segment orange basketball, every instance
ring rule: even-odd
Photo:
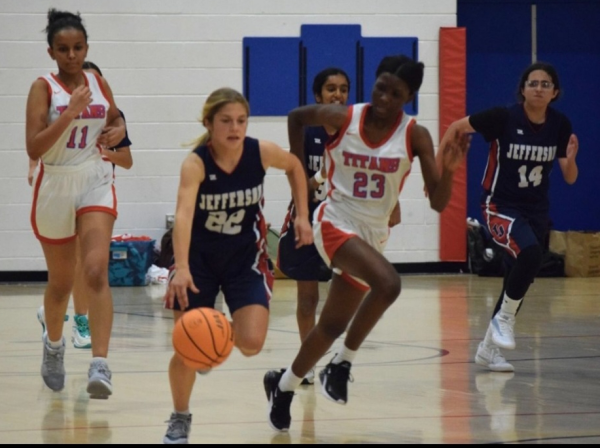
[[[188,367],[198,370],[206,370],[216,367],[224,362],[230,354],[234,345],[233,332],[231,325],[224,314],[214,309],[205,307],[193,309],[183,314],[173,328],[172,340],[175,351]]]

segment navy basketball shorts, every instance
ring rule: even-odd
[[[221,248],[210,253],[200,252],[190,252],[190,269],[195,285],[201,291],[197,293],[188,290],[189,308],[209,307],[214,308],[219,289],[223,292],[223,296],[231,314],[245,306],[254,305],[261,305],[268,309],[273,289],[274,277],[269,265],[269,259],[265,249],[260,248],[253,242],[230,248]],[[173,310],[181,310],[176,299]]]
[[[488,229],[496,244],[504,248],[509,255],[516,258],[521,251],[529,246],[538,245],[543,248],[549,225],[549,218],[546,212],[536,213],[523,210],[508,206],[500,205],[493,203],[482,203],[483,217]]]
[[[300,247],[296,249],[295,233],[293,223],[289,221],[289,224],[280,236],[278,247],[277,266],[285,275],[291,279],[298,281],[328,281],[331,277],[331,271],[321,257],[314,244]]]

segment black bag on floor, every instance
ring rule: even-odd
[[[160,252],[154,264],[159,267],[164,268],[170,268],[174,263],[174,252],[172,238],[173,232],[173,228],[169,228],[165,233],[161,239],[160,248]]]
[[[478,225],[467,225],[468,233],[467,237],[468,251],[468,261],[469,271],[480,276],[493,277],[504,277],[504,271],[503,262],[504,250],[496,245],[484,226]]]

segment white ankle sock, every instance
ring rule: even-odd
[[[503,300],[500,311],[505,314],[511,317],[514,317],[523,299],[518,300],[510,299],[505,292]]]
[[[280,380],[279,385],[279,389],[283,392],[291,392],[300,386],[303,378],[296,376],[292,371],[291,365],[283,374]]]
[[[356,357],[357,351],[352,350],[348,349],[345,345],[342,345],[342,347],[340,351],[339,351],[331,362],[334,364],[340,364],[345,361],[352,363]]]
[[[57,349],[61,348],[63,344],[62,339],[57,342],[52,342],[54,341],[47,340],[47,346],[53,349]]]
[[[190,411],[188,410],[184,411],[180,411],[174,410],[174,413],[179,415],[188,416],[190,415]]]

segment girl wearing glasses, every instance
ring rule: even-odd
[[[518,103],[510,107],[495,107],[463,118],[455,122],[449,127],[440,144],[441,149],[456,132],[480,133],[490,145],[488,161],[482,183],[483,191],[481,202],[484,220],[495,242],[505,250],[505,273],[503,287],[484,340],[479,344],[475,359],[476,363],[493,371],[513,372],[514,368],[501,353],[500,348],[511,350],[515,348],[514,330],[515,318],[522,304],[523,298],[541,266],[545,238],[549,229],[549,177],[556,158],[567,184],[573,184],[578,176],[576,157],[578,150],[578,141],[566,116],[549,105],[560,96],[560,84],[557,72],[552,65],[540,61],[530,65],[521,76],[518,87]]]

